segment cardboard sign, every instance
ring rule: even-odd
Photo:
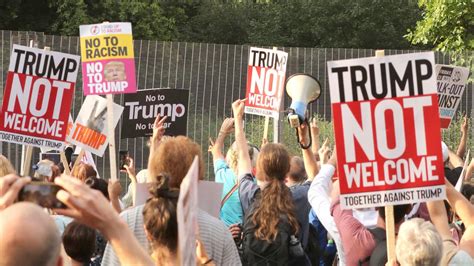
[[[104,24],[80,25],[80,35],[82,66],[83,83],[84,95],[97,95],[112,94],[133,93],[137,90],[136,85],[133,42],[131,23],[102,23]]]
[[[455,66],[437,64],[436,67],[437,83],[438,99],[438,103],[441,121],[441,128],[448,128],[455,114],[461,100],[464,90],[466,86],[467,79],[469,75],[469,69],[467,68]]]
[[[169,117],[164,124],[166,131],[166,135],[176,136],[177,135],[187,135],[187,129],[189,90],[173,89],[152,89],[150,90],[141,90],[134,94],[127,94],[124,98],[124,105],[125,109],[122,121],[122,138],[131,138],[151,136],[153,132],[153,124],[157,115]]]
[[[441,140],[433,52],[392,56],[366,58],[328,62],[329,81],[335,136],[337,147],[338,174],[340,179],[341,203],[342,208],[358,208],[421,202],[445,198],[444,172],[441,148]]]
[[[198,205],[200,209],[204,211],[218,219],[220,219],[221,199],[223,188],[223,183],[219,183],[210,181],[206,181],[200,180],[198,183]]]
[[[13,45],[4,93],[3,104],[0,113],[0,141],[3,141],[39,147],[57,148],[62,145],[66,138],[67,125],[70,107],[74,92],[79,63],[79,57],[74,55],[48,51],[17,45]]]
[[[107,146],[109,137],[108,135],[107,110],[107,100],[102,97],[94,95],[87,96],[76,119],[71,132],[67,137],[67,141],[83,149],[99,156],[102,156]],[[113,124],[115,128],[123,111],[123,107],[114,103],[114,111],[113,109],[114,119]]]
[[[177,205],[178,235],[179,252],[181,261],[180,265],[195,265],[196,257],[196,245],[197,223],[198,201],[197,203],[198,191],[199,158],[196,156],[187,174],[180,185],[180,193]]]
[[[287,62],[288,60],[288,54],[282,51],[267,49],[250,47],[249,60],[247,74],[246,99],[245,104],[245,113],[278,118],[284,89]]]

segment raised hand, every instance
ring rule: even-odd
[[[18,197],[19,192],[25,185],[31,181],[31,178],[28,177],[24,178],[20,178],[19,176],[12,174],[0,177],[0,212],[13,204]]]
[[[246,99],[238,99],[232,103],[232,108],[235,120],[236,119],[242,119],[244,114],[244,110],[245,102]]]
[[[167,116],[161,117],[158,115],[155,120],[153,126],[153,131],[152,140],[151,138],[152,143],[159,143],[164,135],[165,131],[164,123],[167,118]]]
[[[226,135],[230,134],[234,132],[234,118],[225,118],[225,119],[222,124],[220,130],[219,134],[221,134],[221,133]]]
[[[318,151],[319,156],[321,163],[322,164],[326,164],[328,162],[329,158],[330,150],[328,146],[328,138],[326,138],[326,139],[321,147]]]

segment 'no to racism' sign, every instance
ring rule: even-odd
[[[453,118],[461,100],[464,90],[466,86],[467,79],[469,75],[469,69],[462,67],[453,66],[447,65],[436,65],[437,82],[438,98],[438,103],[442,128],[448,128]]]
[[[79,65],[79,56],[49,51],[17,45],[13,45],[4,93],[3,103],[0,113],[0,140],[20,144],[57,149],[61,147],[65,141],[68,124],[69,111],[74,91]]]
[[[278,118],[284,89],[287,62],[288,60],[288,54],[282,51],[267,49],[250,47],[249,60],[247,74],[246,99],[245,104],[245,113]]]
[[[188,104],[189,90],[175,89],[153,89],[149,90],[141,90],[134,94],[127,94],[124,98],[124,106],[125,108],[122,123],[122,138],[131,138],[151,136],[153,131],[153,124],[157,115],[168,117],[164,124],[166,135],[176,136],[177,135],[186,135],[187,131]]]
[[[96,95],[113,94],[132,93],[136,92],[135,70],[132,31],[130,23],[102,23],[104,24],[80,25],[80,33],[81,51],[83,82],[84,95]]]
[[[351,208],[368,207],[420,202],[445,198],[443,163],[441,149],[440,126],[434,65],[434,53],[423,53],[381,57],[376,57],[328,62],[328,69],[335,135],[337,147],[338,173],[340,178],[341,204],[342,208]]]

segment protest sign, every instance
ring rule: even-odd
[[[287,62],[288,60],[288,54],[282,51],[267,49],[250,47],[249,60],[247,74],[246,99],[244,113],[253,114],[263,116],[271,116],[278,119],[284,88]]]
[[[420,202],[445,198],[444,173],[441,149],[440,127],[434,66],[434,52],[345,60],[328,62],[329,81],[335,136],[337,147],[338,173],[340,181],[341,203],[342,208],[352,208],[371,207]]]
[[[41,153],[46,153],[52,151],[64,151],[64,150],[68,144],[67,142],[63,142],[61,146],[57,147],[50,148],[48,147],[40,147]],[[69,115],[68,123],[67,125],[66,136],[70,134],[71,132],[72,127],[74,123],[74,122],[71,115]]]
[[[86,98],[77,117],[70,134],[67,137],[67,141],[90,152],[99,156],[102,156],[107,146],[109,139],[107,111],[108,113],[107,100],[101,96],[91,95],[86,97]],[[113,111],[114,117],[112,122],[114,129],[117,124],[123,111],[123,107],[114,103],[113,106]]]
[[[0,113],[0,140],[20,144],[57,149],[62,146],[66,138],[68,118],[76,81],[80,61],[78,56],[44,50],[17,45],[13,45],[4,93],[3,104]]]
[[[84,95],[95,95],[112,94],[133,93],[137,90],[136,86],[133,41],[131,23],[101,23],[103,24],[80,25],[80,35],[82,66],[83,82]]]
[[[127,94],[124,98],[124,114],[122,120],[122,138],[132,138],[150,136],[152,135],[154,121],[157,115],[169,117],[164,124],[166,130],[166,134],[173,136],[187,134],[188,103],[189,95],[189,90],[175,89],[151,89],[149,90],[141,90],[134,94]]]
[[[198,183],[198,205],[199,209],[206,211],[209,215],[216,217],[214,218],[220,219],[221,199],[223,188],[223,183],[219,183],[210,181],[206,181],[200,180]]]
[[[179,263],[182,265],[195,265],[196,257],[196,245],[197,223],[198,201],[197,203],[198,191],[199,159],[197,155],[195,157],[192,164],[180,186],[180,192],[177,207],[178,235],[179,254],[181,262]]]
[[[442,65],[438,64],[434,67],[436,68],[437,84],[438,98],[438,102],[441,124],[441,128],[448,128],[460,102],[466,85],[467,79],[469,75],[469,69],[462,67],[447,65]]]

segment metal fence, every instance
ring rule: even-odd
[[[231,116],[231,101],[245,96],[246,73],[249,46],[204,43],[167,42],[144,40],[135,40],[134,45],[137,82],[138,89],[164,88],[189,89],[190,93],[188,135],[203,147],[209,175],[212,179],[212,164],[207,149],[209,136],[216,137],[223,118]],[[330,101],[326,71],[326,61],[373,56],[375,51],[368,49],[312,48],[279,47],[278,49],[289,53],[287,76],[297,73],[308,73],[319,79],[322,86],[322,94],[319,100],[310,106],[310,112],[318,114],[329,121],[331,117]],[[12,44],[28,45],[30,40],[34,40],[40,49],[47,45],[54,51],[80,55],[79,38],[74,36],[56,36],[35,32],[0,31],[0,87],[4,87]],[[120,130],[116,130],[117,150],[128,150],[135,160],[138,170],[146,168],[148,155],[147,140],[143,138],[131,139],[121,139]],[[20,170],[21,154],[21,146],[8,143],[1,143],[0,152],[7,156],[16,168]],[[250,139],[259,139],[263,131],[263,118],[247,115],[247,133]],[[82,91],[82,80],[79,76],[71,113],[75,119],[79,111],[84,98]],[[471,113],[473,108],[472,82],[464,94],[459,108],[460,112]],[[100,175],[106,178],[109,172],[109,155],[107,150],[103,157],[95,157]],[[436,52],[436,63],[450,64],[450,55]],[[414,50],[385,50],[385,55],[419,52]],[[34,148],[33,163],[38,161],[39,149]],[[116,103],[123,103],[123,95],[113,97]],[[287,97],[283,102],[286,109],[290,103]],[[280,124],[287,125],[281,118]],[[4,95],[0,94],[1,101]],[[117,128],[122,128],[120,123]]]

